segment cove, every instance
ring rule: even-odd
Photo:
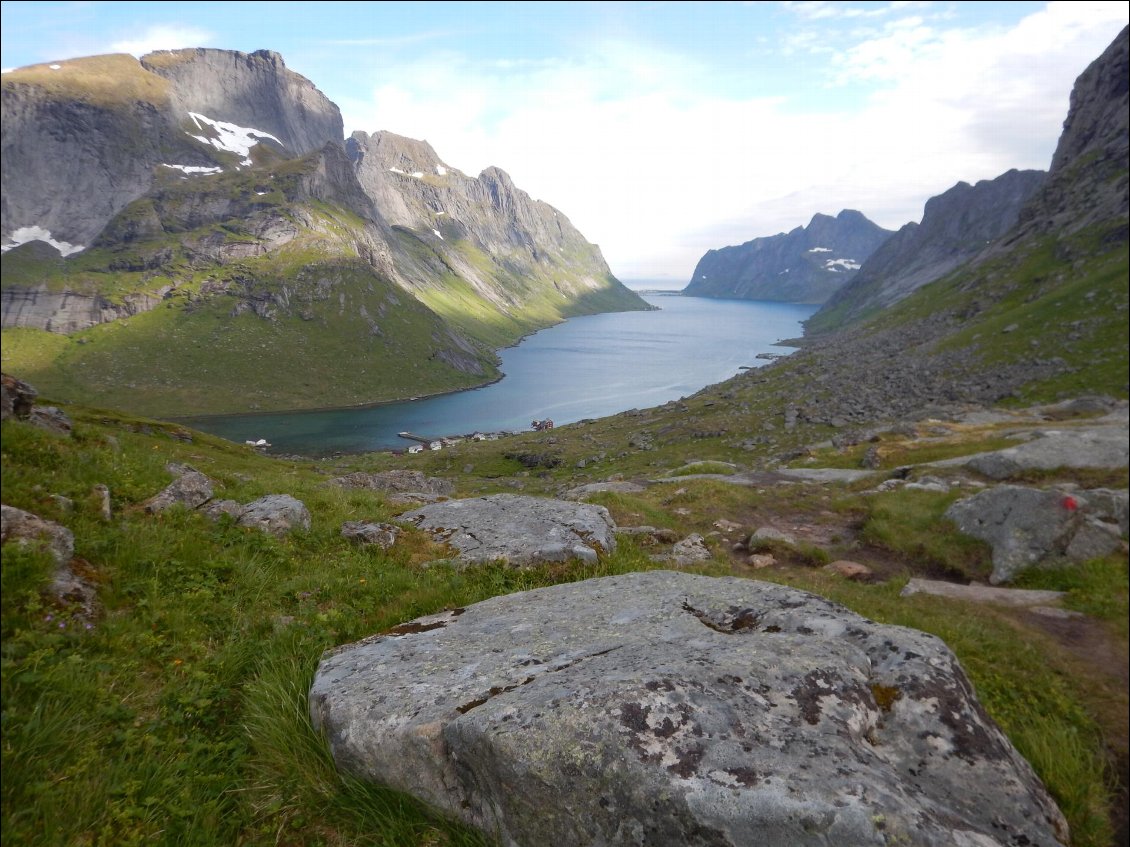
[[[416,400],[360,408],[184,419],[196,428],[238,442],[267,439],[273,452],[315,456],[406,448],[411,443],[397,436],[403,430],[430,437],[481,432],[528,431],[532,419],[552,418],[557,425],[658,405],[686,396],[736,374],[741,368],[765,363],[755,357],[760,353],[785,351],[774,342],[801,335],[801,323],[817,309],[810,305],[690,297],[651,293],[643,296],[659,310],[581,316],[531,335],[517,345],[500,351],[504,379],[481,388]]]

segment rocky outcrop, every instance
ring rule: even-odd
[[[521,567],[547,562],[561,562],[576,558],[586,562],[596,562],[600,553],[616,550],[615,525],[607,509],[600,506],[517,495],[499,494],[485,497],[444,501],[404,513],[400,519],[431,533],[436,540],[454,548],[460,561],[469,565],[501,561],[513,567]]]
[[[450,497],[454,492],[454,483],[449,479],[427,476],[419,471],[398,469],[389,471],[369,473],[363,472],[355,472],[330,480],[328,484],[346,489],[359,489],[376,491],[392,494],[421,494],[436,497]]]
[[[70,334],[99,324],[148,311],[157,307],[171,287],[149,293],[126,294],[121,304],[115,304],[99,294],[86,294],[70,291],[51,291],[43,286],[30,288],[9,287],[0,291],[0,317],[4,329],[20,327],[41,329],[62,334]]]
[[[1046,176],[1044,172],[1011,170],[994,179],[981,181],[972,186],[964,182],[927,201],[920,224],[910,223],[903,227],[873,253],[850,282],[835,292],[820,311],[806,323],[809,331],[826,331],[844,326],[905,298],[921,287],[943,276],[971,259],[1014,227],[1024,205],[1040,188]]]
[[[754,239],[741,245],[709,251],[698,263],[684,295],[809,303],[823,303],[855,277],[861,266],[891,235],[890,231],[880,228],[858,211],[844,209],[836,217],[820,214],[815,215],[807,227],[798,227],[788,233]]]
[[[407,623],[324,656],[309,694],[311,717],[343,771],[406,791],[510,845],[675,844],[720,847],[757,844],[772,847],[837,844],[996,845],[1060,845],[1069,839],[1064,819],[1030,768],[986,715],[954,656],[939,639],[912,630],[876,624],[822,598],[773,584],[657,571],[593,580],[504,596]]]
[[[1015,447],[979,454],[965,463],[966,467],[995,480],[1001,480],[1031,471],[1046,471],[1061,468],[1079,468],[1112,469],[1126,468],[1130,462],[1130,434],[1124,425],[1056,431],[1042,431],[1033,439]]]

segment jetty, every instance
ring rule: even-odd
[[[429,445],[437,439],[427,437],[419,435],[406,431],[398,432],[399,437],[419,442],[425,445]]]

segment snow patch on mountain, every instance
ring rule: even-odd
[[[23,244],[35,241],[44,241],[60,252],[61,255],[66,256],[80,252],[86,248],[82,245],[75,245],[68,242],[55,240],[50,231],[39,226],[17,228],[11,235],[11,243],[0,246],[0,252],[5,252]]]
[[[266,132],[252,128],[242,127],[232,123],[214,120],[198,113],[188,112],[198,129],[203,130],[209,128],[215,133],[215,137],[188,133],[192,138],[221,150],[234,153],[242,158],[240,164],[249,167],[252,163],[249,157],[251,148],[257,145],[260,140],[269,139],[285,147],[278,138]]]

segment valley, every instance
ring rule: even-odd
[[[854,211],[706,254],[690,285],[715,298],[639,296],[619,283],[600,254],[556,209],[532,198],[495,167],[467,177],[426,143],[385,132],[344,134],[338,108],[270,51],[181,50],[20,68],[4,75],[3,434],[3,840],[30,844],[376,844],[403,847],[505,844],[951,844],[1104,847],[1127,843],[1130,582],[1127,573],[1130,256],[1128,147],[1130,30],[1124,29],[1078,79],[1048,173],[1016,170],[932,197],[920,221],[891,234]],[[581,351],[601,347],[583,333],[668,300],[694,311],[724,370],[660,403],[630,402],[649,365],[676,381],[657,347],[688,355],[677,325],[641,339],[606,332],[609,412],[518,406],[522,419],[558,415],[560,426],[409,455],[376,450],[364,418],[342,418],[293,447],[253,418],[228,441],[174,418],[367,404],[479,386],[500,376],[498,351],[550,325]],[[724,299],[754,296],[803,261],[804,290],[775,287],[776,303]],[[751,369],[750,354],[794,331],[793,352]],[[560,390],[548,358],[524,378]],[[238,443],[264,435],[282,456]],[[495,420],[519,413],[491,399]],[[89,138],[67,132],[80,112]]]

